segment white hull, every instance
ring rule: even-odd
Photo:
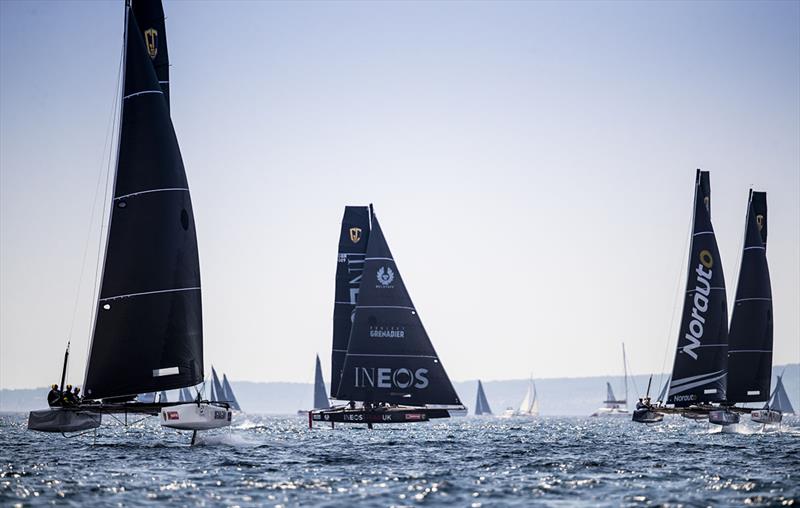
[[[755,410],[751,412],[751,418],[753,422],[765,424],[780,424],[782,420],[782,412],[766,409],[762,410]]]
[[[739,414],[730,411],[724,410],[714,410],[709,412],[709,423],[719,425],[725,426],[738,424],[740,422],[740,418]]]
[[[166,407],[161,410],[160,417],[161,426],[181,430],[206,430],[230,426],[232,413],[228,408],[203,402],[204,403],[190,403]]]
[[[619,408],[600,408],[590,415],[593,417],[626,417],[630,418],[631,414],[628,410]]]

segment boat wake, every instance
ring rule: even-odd
[[[195,443],[195,446],[227,446],[239,448],[256,447],[261,445],[262,443],[249,439],[241,434],[226,433],[224,434],[217,434],[205,435],[199,434]]]

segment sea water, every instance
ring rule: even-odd
[[[779,430],[764,431],[749,422],[734,432],[719,432],[719,428],[674,417],[650,427],[624,419],[560,418],[510,419],[471,417],[405,425],[377,426],[371,431],[362,426],[316,424],[310,431],[305,417],[236,415],[231,429],[201,433],[196,446],[189,446],[190,434],[161,428],[154,417],[124,428],[108,419],[98,431],[72,437],[26,431],[26,415],[0,415],[0,506],[59,504],[78,506],[132,506],[168,503],[177,506],[300,506],[403,506],[426,505],[480,506],[535,505],[569,506],[722,505],[787,505],[800,503],[800,424],[795,420]]]

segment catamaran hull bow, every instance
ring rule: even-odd
[[[414,423],[450,417],[449,409],[439,408],[419,408],[397,407],[395,408],[379,408],[366,410],[362,408],[350,409],[337,409],[314,411],[309,412],[309,426],[314,422],[329,423],[364,423],[368,424],[389,423]]]
[[[764,424],[780,424],[782,420],[782,413],[778,411],[766,409],[756,410],[752,411],[751,416],[751,420],[754,422]]]
[[[102,414],[85,411],[62,408],[50,408],[52,409],[30,411],[29,415],[28,424],[28,430],[43,432],[52,432],[63,433],[84,431],[94,429],[100,426],[102,421]]]
[[[232,413],[231,409],[225,407],[207,403],[191,403],[167,407],[165,407],[161,410],[160,419],[161,426],[181,430],[207,430],[231,426]]]

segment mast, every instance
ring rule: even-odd
[[[119,142],[103,268],[84,385],[87,399],[132,398],[138,393],[173,389],[199,384],[203,377],[202,317],[199,264],[192,206],[184,166],[164,95],[135,16],[127,6],[123,90]]]
[[[63,365],[61,378],[60,383],[60,391],[63,393],[65,385],[65,379],[67,370],[69,353],[70,345],[71,341],[68,340],[68,344],[65,352]]]
[[[749,193],[745,225],[745,231],[741,262],[730,326],[728,360],[727,402],[768,402],[772,373],[773,325],[773,311],[769,270],[766,256],[767,236],[767,211],[766,192],[755,192],[751,189]]]
[[[462,405],[426,332],[412,301],[381,229],[378,218],[372,213],[372,224],[362,271],[355,310],[341,378],[335,398],[343,400],[422,406],[429,404]]]
[[[668,402],[680,408],[700,403],[721,402],[725,400],[726,384],[728,339],[726,294],[722,264],[711,220],[710,203],[711,195],[709,173],[698,169],[696,173],[693,222],[686,287],[682,317],[670,384]]]
[[[624,379],[624,384],[625,398],[624,402],[627,410],[628,404],[628,385],[627,364],[625,346],[623,341],[622,346],[623,361]]]

